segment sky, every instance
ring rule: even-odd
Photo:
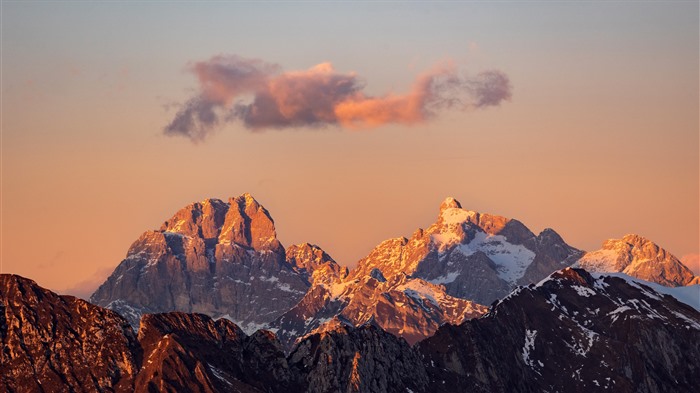
[[[452,195],[467,209],[519,219],[536,233],[551,226],[571,245],[586,250],[597,250],[604,240],[636,232],[699,267],[699,6],[697,1],[634,2],[630,1],[368,2],[307,1],[267,2],[2,1],[2,149],[2,272],[20,274],[56,291],[86,296],[115,268],[141,233],[156,228],[187,204],[210,197],[224,199],[249,192],[271,212],[282,244],[316,243],[342,264],[352,266],[382,240],[409,234],[435,221],[441,200]]]

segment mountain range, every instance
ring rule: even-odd
[[[409,238],[402,237],[382,241],[351,271],[340,265],[319,246],[307,243],[283,247],[277,238],[274,222],[269,212],[248,193],[227,201],[209,199],[186,206],[155,231],[147,231],[132,244],[124,260],[90,298],[92,303],[118,311],[137,329],[142,314],[176,311],[203,313],[215,319],[230,319],[250,335],[262,327],[275,332],[286,350],[290,350],[296,340],[335,321],[357,326],[373,324],[412,343],[430,336],[444,323],[457,324],[488,312],[488,305],[502,298],[519,286],[537,282],[555,271],[575,264],[595,272],[621,272],[664,285],[687,285],[699,280],[673,256],[646,239],[630,235],[619,241],[607,241],[601,251],[586,253],[569,245],[551,228],[536,235],[518,220],[467,210],[454,198],[446,198],[439,207],[436,221],[425,229],[418,228]],[[618,263],[600,262],[609,260],[622,261]]]
[[[155,230],[147,231],[132,244],[125,258],[88,301],[54,294],[28,279],[12,275],[1,275],[2,388],[7,391],[397,392],[622,391],[692,391],[699,381],[697,360],[700,353],[700,279],[669,252],[639,235],[605,241],[601,250],[586,253],[569,245],[551,228],[535,234],[518,220],[468,210],[452,197],[441,202],[435,223],[410,235],[381,242],[351,270],[339,264],[319,246],[306,243],[285,247],[278,241],[272,215],[248,193],[225,201],[209,199],[186,206]]]
[[[203,314],[175,312],[143,315],[137,335],[127,320],[115,312],[70,296],[59,296],[20,276],[0,274],[0,331],[3,350],[0,354],[0,390],[11,392],[113,391],[118,392],[471,392],[694,392],[700,382],[700,312],[670,296],[665,296],[644,285],[618,277],[592,275],[581,269],[565,268],[536,284],[520,287],[492,306],[488,313],[459,325],[445,324],[432,336],[411,347],[405,340],[370,324],[355,327],[336,319],[321,331],[305,336],[288,355],[274,333],[264,329],[247,336],[236,324],[224,318],[215,320]]]

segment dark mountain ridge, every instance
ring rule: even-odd
[[[485,316],[456,325],[443,325],[435,335],[411,347],[405,340],[383,331],[372,322],[356,328],[339,319],[330,320],[322,331],[305,336],[288,356],[273,332],[261,330],[249,336],[228,319],[214,320],[203,314],[170,313],[143,316],[137,336],[126,320],[112,311],[69,296],[59,296],[36,285],[33,281],[14,275],[0,275],[0,335],[3,347],[0,357],[1,390],[12,392],[106,391],[279,392],[561,392],[605,391],[628,392],[693,392],[700,382],[700,312],[648,287],[616,277],[593,276],[583,270],[567,268],[534,285],[519,288],[493,306]]]

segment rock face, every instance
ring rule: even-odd
[[[286,261],[294,267],[303,277],[308,277],[312,284],[328,284],[345,278],[348,274],[348,268],[340,266],[337,262],[318,246],[307,243],[297,245],[293,245],[286,249]]]
[[[126,320],[113,311],[98,307],[72,296],[61,296],[40,287],[33,281],[14,275],[2,274],[0,278],[0,337],[3,345],[0,354],[0,391],[11,392],[49,392],[70,391],[77,392],[100,391],[128,391],[133,389],[133,382],[138,370],[141,354],[134,332]]]
[[[418,344],[417,349],[423,356],[435,392],[453,392],[456,386],[468,386],[473,392],[531,392],[554,391],[581,392],[598,391],[633,392],[690,392],[695,390],[700,382],[700,365],[696,362],[700,354],[700,312],[668,296],[664,296],[645,286],[616,277],[594,277],[583,270],[569,268],[553,274],[541,283],[516,290],[498,304],[483,318],[466,322],[460,326],[445,325],[433,336]]]
[[[482,304],[490,304],[506,295],[519,284],[537,282],[552,272],[574,263],[582,253],[566,244],[557,233],[548,228],[536,236],[517,220],[464,210],[455,198],[448,198],[441,204],[437,222],[425,230],[419,229],[409,238],[387,239],[370,252],[346,278],[313,286],[302,300],[293,308],[271,323],[285,346],[290,347],[295,339],[313,332],[335,317],[356,326],[371,322],[391,333],[404,338],[411,344],[430,336],[444,323],[459,324],[468,319],[480,316],[487,310]]]
[[[289,357],[290,366],[296,373],[303,375],[308,384],[306,392],[313,393],[338,392],[422,392],[429,391],[429,379],[418,353],[412,350],[406,342],[372,325],[353,328],[336,320],[322,332],[311,335],[301,343]]]
[[[518,220],[461,209],[460,203],[453,198],[447,198],[441,205],[437,221],[425,230],[419,229],[408,239],[404,238],[390,239],[380,244],[366,257],[359,262],[357,269],[350,274],[352,278],[365,277],[372,269],[379,268],[387,279],[400,274],[422,279],[431,283],[445,286],[447,294],[483,304],[490,304],[506,295],[517,286],[539,281],[554,271],[572,265],[583,252],[567,245],[555,231],[548,229],[536,236]]]
[[[141,314],[174,311],[203,313],[216,318],[223,317],[234,321],[250,333],[264,326],[295,305],[304,295],[313,280],[329,280],[347,273],[318,247],[306,244],[290,248],[287,252],[277,239],[273,221],[267,210],[247,193],[226,203],[216,199],[210,199],[184,207],[156,231],[148,231],[132,244],[125,258],[103,285],[99,287],[90,299],[94,303],[120,312],[136,327]]]
[[[249,336],[227,319],[214,320],[205,315],[176,312],[143,316],[137,338],[126,321],[114,312],[68,296],[59,296],[17,276],[0,275],[2,287],[0,331],[3,345],[0,360],[1,390],[11,392],[113,391],[118,392],[353,392],[541,392],[545,391],[694,392],[700,382],[700,312],[637,282],[609,276],[593,276],[580,269],[564,269],[535,285],[519,288],[497,304],[482,318],[469,320],[460,325],[444,325],[431,337],[410,348],[404,339],[383,331],[372,321],[360,327],[352,327],[338,317],[329,320],[319,331],[302,339],[292,353],[286,357],[273,332],[261,330]]]
[[[432,284],[423,280],[410,278],[405,275],[395,275],[389,280],[385,279],[377,269],[369,276],[337,282],[330,285],[315,285],[296,306],[271,323],[271,328],[275,330],[284,346],[289,349],[301,337],[320,331],[325,331],[329,322],[339,321],[354,326],[371,324],[397,336],[402,337],[412,344],[433,334],[438,327],[446,323],[458,324],[470,318],[478,317],[487,311],[487,307],[465,300],[446,295],[444,287]]]
[[[330,256],[317,246],[306,243],[284,249],[277,239],[273,222],[268,212],[249,195],[245,194],[226,203],[215,199],[192,204],[179,211],[158,230],[145,232],[131,247],[126,258],[92,297],[91,302],[119,311],[136,327],[141,314],[174,311],[203,313],[214,318],[224,317],[238,323],[248,335],[260,328],[269,327],[277,332],[286,349],[290,349],[297,338],[309,334],[336,316],[356,326],[372,321],[382,328],[413,343],[431,335],[444,323],[457,324],[486,312],[484,305],[504,296],[518,284],[537,281],[553,271],[569,265],[580,255],[579,251],[569,246],[551,229],[536,236],[517,220],[464,210],[456,200],[448,197],[441,205],[437,222],[426,230],[418,229],[411,238],[390,239],[380,244],[351,272],[339,266]]]
[[[143,364],[135,380],[135,392],[184,392],[225,392],[229,391],[252,392],[281,391],[300,391],[301,387],[290,370],[280,345],[272,332],[260,330],[249,337],[233,323],[225,319],[215,321],[204,314],[173,313],[146,315],[142,318],[138,338],[143,348]]]
[[[538,282],[552,272],[569,266],[578,261],[579,265],[593,271],[622,272],[649,281],[672,286],[700,283],[676,258],[646,239],[631,235],[606,242],[602,250],[586,254],[568,245],[554,230],[546,229],[536,235],[518,220],[466,210],[453,198],[447,198],[441,204],[436,222],[425,229],[417,229],[410,238],[389,239],[378,245],[350,271],[337,263],[318,246],[307,243],[284,248],[277,239],[273,221],[267,210],[248,194],[225,201],[210,199],[184,207],[157,230],[144,233],[131,247],[126,258],[91,298],[92,302],[118,311],[137,327],[141,314],[174,311],[202,313],[216,319],[223,317],[235,322],[248,334],[267,327],[276,333],[285,350],[289,351],[300,338],[324,329],[324,325],[335,319],[354,326],[371,324],[414,343],[430,336],[443,324],[458,324],[486,313],[486,306],[504,297],[518,286]]]
[[[629,234],[620,239],[611,239],[604,242],[600,250],[589,252],[582,256],[576,265],[591,272],[621,272],[633,277],[667,286],[673,287],[700,284],[700,276],[696,276],[673,255],[646,238],[633,234]]]

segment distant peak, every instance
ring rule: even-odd
[[[222,205],[226,203],[220,200],[221,199],[213,198],[206,198],[199,203],[202,205]]]
[[[657,244],[650,240],[640,235],[636,234],[625,234],[622,238],[618,239],[609,239],[603,242],[602,249],[614,250],[620,247],[627,248],[642,248],[647,247],[656,248],[660,248]]]
[[[230,202],[234,203],[234,202],[240,206],[246,206],[255,205],[259,206],[259,204],[255,198],[249,193],[245,193],[237,197],[233,198],[230,199]]]
[[[576,284],[586,286],[592,286],[594,281],[593,277],[586,271],[584,269],[567,267],[567,268],[555,272],[550,275],[550,278],[563,279]]]
[[[462,208],[462,207],[459,201],[458,201],[452,197],[448,197],[441,203],[440,208],[441,212],[447,209],[454,208]]]
[[[629,243],[638,244],[649,243],[653,243],[652,241],[640,235],[636,234],[625,234],[627,235],[623,236],[622,240]]]

